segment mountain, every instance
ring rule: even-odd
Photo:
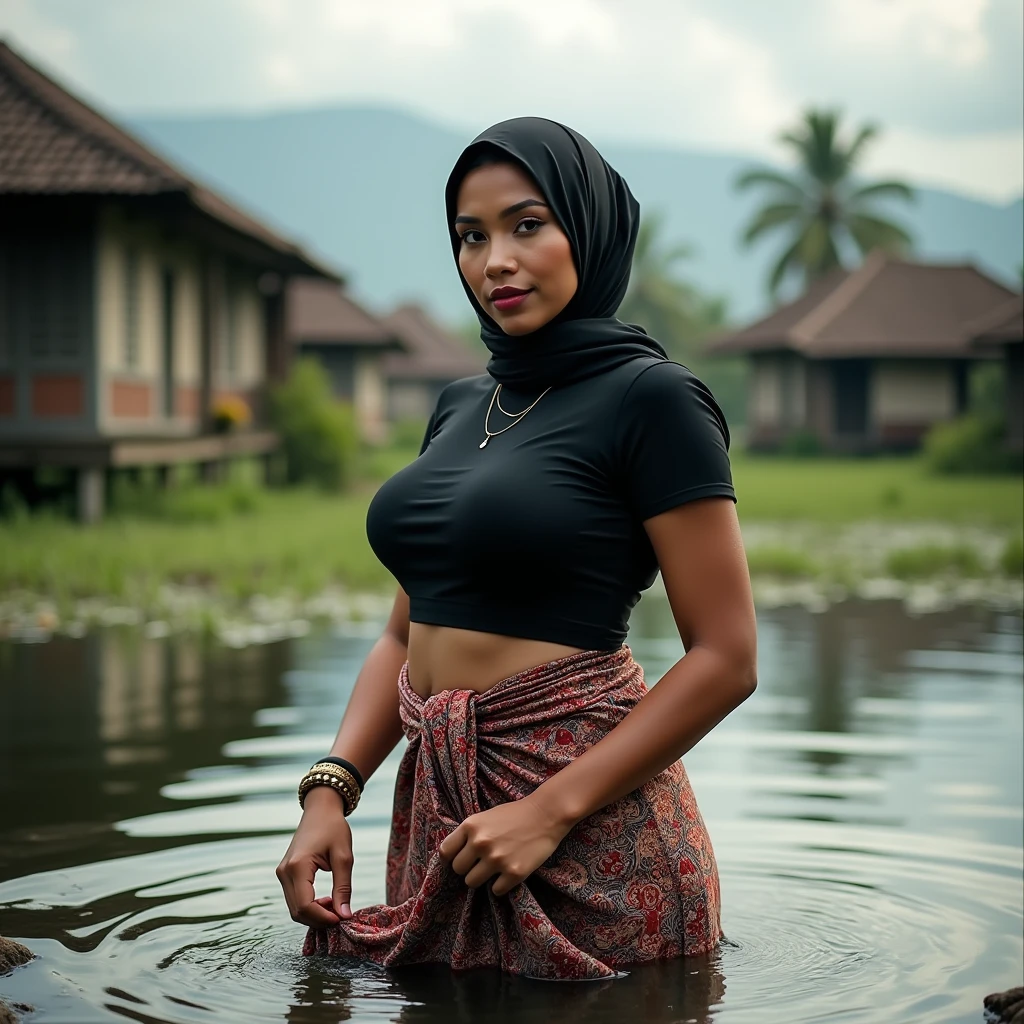
[[[473,318],[453,262],[444,221],[443,188],[452,164],[474,131],[458,131],[391,108],[343,107],[261,115],[138,119],[130,127],[191,172],[326,257],[346,273],[354,292],[380,311],[408,298],[421,302],[452,324]],[[732,320],[743,320],[761,312],[768,306],[764,286],[776,245],[769,241],[749,251],[741,248],[737,239],[759,197],[735,194],[732,185],[738,173],[753,163],[748,157],[631,145],[593,138],[607,159],[626,177],[643,210],[662,210],[669,240],[690,242],[696,251],[685,272],[707,291],[727,296]],[[914,204],[892,210],[913,232],[920,258],[942,261],[970,261],[1019,288],[1024,235],[1024,199],[1002,206],[930,188],[920,188]]]

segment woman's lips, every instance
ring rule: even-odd
[[[508,311],[516,308],[532,293],[532,289],[515,295],[492,300],[494,306],[501,311]]]

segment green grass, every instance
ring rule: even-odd
[[[895,578],[905,580],[921,579],[945,575],[979,578],[985,575],[984,567],[977,551],[968,545],[938,545],[933,544],[893,550],[886,559],[887,574]]]
[[[143,602],[163,581],[211,586],[233,598],[292,590],[309,595],[336,581],[358,589],[378,589],[391,579],[373,555],[365,536],[364,520],[370,493],[366,490],[340,496],[302,490],[264,491],[257,510],[205,522],[113,517],[87,528],[55,517],[27,517],[0,526],[0,592],[22,588],[46,595],[60,604],[94,594]]]
[[[1024,517],[1024,487],[1020,476],[929,476],[920,457],[884,458],[792,458],[735,454],[732,461],[740,518],[752,521],[781,521],[804,520],[838,524],[871,519],[898,521],[938,521],[999,527],[1018,526]]]
[[[331,583],[375,590],[392,582],[365,540],[365,512],[376,484],[366,483],[338,497],[313,490],[259,490],[243,476],[213,490],[187,483],[161,507],[149,493],[121,494],[121,514],[89,528],[56,516],[16,514],[0,521],[0,593],[26,589],[62,603],[89,596],[120,598],[144,604],[164,581],[201,584],[237,600],[255,593],[315,593]],[[925,474],[919,459],[822,459],[739,456],[733,462],[741,522],[810,520],[838,526],[862,520],[943,521],[960,525],[976,524],[1011,531],[999,566],[1006,575],[1020,575],[1024,558],[1019,537],[1024,505],[1020,477],[932,477]],[[973,552],[933,548],[893,551],[889,571],[907,579],[943,572],[971,575],[978,571]],[[816,557],[780,546],[750,551],[752,571],[787,578],[813,577],[823,570]],[[417,450],[404,444],[364,455],[363,474],[380,480],[407,463]]]
[[[754,575],[767,575],[784,579],[813,578],[819,574],[821,567],[817,562],[804,552],[781,546],[764,546],[747,551],[749,571]]]

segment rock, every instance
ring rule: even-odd
[[[34,954],[24,945],[0,936],[0,975],[8,973],[16,968],[25,964],[34,959]],[[35,1007],[20,1003],[7,1004],[0,999],[0,1024],[18,1024],[22,1014],[31,1013]]]
[[[12,940],[6,939],[0,936],[0,974],[5,974],[22,965],[34,959],[34,954],[25,946]]]
[[[1019,986],[999,993],[994,993],[985,997],[984,1002],[985,1010],[994,1017],[994,1019],[1002,1024],[1024,1024],[1024,987]]]
[[[15,1003],[9,1005],[0,1000],[0,1024],[18,1024],[21,1019],[20,1014],[32,1013],[35,1008],[27,1004],[19,1003]]]

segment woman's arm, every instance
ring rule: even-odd
[[[351,872],[353,860],[350,829],[338,794],[327,787],[316,787],[307,793],[301,820],[276,873],[283,889],[290,913],[294,921],[318,928],[336,924],[339,917],[351,917]],[[407,649],[409,625],[409,599],[399,588],[387,625],[362,665],[330,753],[351,761],[367,780],[379,766],[402,737],[397,680]],[[331,911],[316,901],[313,882],[317,870],[333,872]]]
[[[387,623],[381,635],[367,656],[358,675],[336,736],[329,754],[347,759],[357,767],[365,780],[369,779],[402,737],[397,681],[400,670],[407,657],[409,629],[409,597],[399,588]]]
[[[441,843],[441,853],[474,888],[498,873],[492,889],[499,896],[524,879],[544,861],[577,822],[650,780],[679,758],[752,693],[756,685],[756,628],[749,576],[733,502],[726,498],[705,498],[683,505],[647,520],[645,526],[657,556],[676,623],[687,652],[613,730],[523,800],[497,806],[467,819]]]
[[[682,756],[754,691],[756,684],[756,624],[747,566],[733,501],[725,498],[706,498],[670,510],[644,523],[660,566],[671,607],[686,653],[618,725],[586,752],[538,788],[530,798],[571,828],[576,822],[644,784]]]

